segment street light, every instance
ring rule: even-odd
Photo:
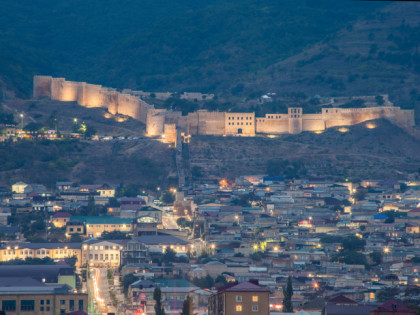
[[[21,129],[23,129],[23,122],[24,114],[22,113],[19,115],[21,119]]]
[[[74,118],[73,121],[76,125],[78,121],[78,119],[76,118]]]

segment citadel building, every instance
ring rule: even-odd
[[[114,89],[81,82],[67,81],[63,78],[54,78],[50,76],[34,76],[33,94],[34,98],[45,97],[60,101],[73,101],[84,107],[102,107],[106,109],[112,114],[119,114],[128,116],[141,121],[146,124],[146,131],[149,136],[157,136],[164,137],[167,142],[176,142],[177,132],[182,132],[188,135],[231,135],[253,136],[257,133],[266,134],[298,134],[304,131],[321,131],[332,127],[352,125],[375,119],[384,118],[401,127],[414,127],[414,110],[404,110],[399,107],[391,106],[381,106],[362,108],[323,108],[321,113],[315,114],[304,114],[301,107],[288,108],[288,114],[279,114],[269,113],[262,117],[255,117],[255,113],[239,113],[199,110],[184,117],[180,111],[172,111],[164,109],[157,109],[152,105],[139,98],[134,91],[126,90],[122,93]]]

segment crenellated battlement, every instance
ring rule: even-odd
[[[126,90],[119,92],[114,89],[83,82],[67,81],[63,78],[54,78],[50,76],[34,76],[33,98],[46,97],[60,101],[73,101],[84,107],[103,107],[113,114],[122,114],[141,121],[146,124],[147,135],[165,137],[167,141],[172,142],[176,137],[173,133],[179,130],[187,134],[218,135],[239,135],[252,136],[256,133],[277,134],[287,133],[292,134],[297,134],[303,131],[321,131],[331,127],[348,126],[375,119],[385,118],[401,127],[414,127],[414,110],[404,110],[394,106],[388,101],[385,106],[361,108],[323,108],[320,114],[304,114],[302,108],[298,107],[289,108],[286,114],[267,114],[263,117],[255,117],[255,113],[237,113],[200,110],[183,117],[181,112],[162,109],[155,109],[154,105],[146,103],[141,97],[147,92]],[[198,97],[202,93],[189,93],[187,97]]]

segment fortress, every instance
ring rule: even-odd
[[[162,137],[168,142],[176,142],[177,132],[182,132],[187,135],[230,135],[253,136],[257,133],[266,134],[298,134],[304,131],[321,131],[333,127],[352,125],[375,119],[384,118],[403,128],[414,126],[414,110],[404,110],[394,106],[381,106],[362,108],[322,108],[322,112],[317,114],[303,114],[302,108],[298,107],[288,108],[288,114],[267,114],[263,117],[255,117],[255,113],[238,113],[201,110],[183,116],[181,112],[158,109],[139,98],[135,91],[126,90],[119,92],[114,89],[86,83],[67,81],[63,78],[54,78],[50,76],[34,76],[33,89],[33,98],[48,97],[53,100],[64,101],[73,101],[84,107],[102,107],[106,109],[112,114],[119,114],[128,116],[141,121],[146,124],[146,133],[150,136],[157,136]]]

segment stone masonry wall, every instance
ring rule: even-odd
[[[180,112],[168,111],[164,109],[155,109],[153,105],[147,103],[127,89],[127,93],[122,93],[113,89],[83,82],[77,82],[67,81],[63,78],[53,78],[49,76],[34,76],[33,83],[33,98],[48,97],[54,100],[65,101],[73,101],[84,107],[102,107],[107,109],[110,113],[127,115],[146,124],[146,133],[151,136],[163,136],[165,132],[165,123],[172,134],[174,124],[177,130],[189,134],[214,135],[254,135],[258,133],[276,134],[285,133],[297,134],[303,131],[317,131],[332,127],[353,125],[369,120],[384,118],[401,127],[411,127],[415,125],[413,110],[403,110],[398,107],[386,106],[348,109],[344,108],[323,108],[321,114],[303,114],[302,107],[289,108],[287,114],[266,114],[264,118],[255,117],[255,113],[210,112],[206,110],[202,110],[183,116]]]

